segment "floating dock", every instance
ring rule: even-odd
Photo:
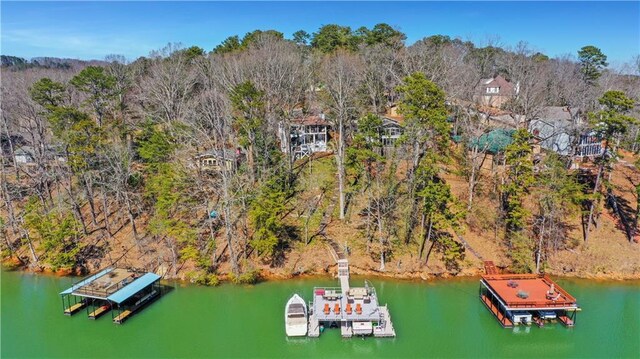
[[[349,338],[354,336],[395,337],[396,335],[387,306],[379,306],[376,290],[366,280],[364,287],[350,287],[348,261],[341,258],[338,262],[338,276],[341,287],[314,287],[313,292],[313,301],[309,302],[308,337],[319,337],[324,328],[340,328],[342,337]]]
[[[110,311],[113,323],[120,324],[135,312],[152,301],[161,294],[160,276],[154,273],[144,273],[127,269],[110,267],[102,270],[96,274],[87,277],[75,283],[69,288],[60,293],[63,305],[63,314],[71,316],[86,307],[88,319],[97,319]]]
[[[575,326],[576,313],[581,310],[578,305],[576,299],[553,281],[547,275],[539,274],[498,274],[492,262],[487,268],[492,268],[486,272],[491,274],[483,275],[480,282],[479,297],[482,302],[504,328],[511,328],[518,325],[528,325],[535,324],[542,327],[549,322],[559,322],[568,327]]]

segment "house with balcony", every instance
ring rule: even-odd
[[[305,115],[290,120],[288,128],[285,128],[286,124],[281,123],[278,130],[282,152],[287,153],[292,153],[294,159],[298,159],[306,157],[316,153],[329,151],[328,142],[330,139],[330,131],[331,127],[326,118],[324,112],[316,115]]]
[[[382,116],[381,140],[382,142],[383,150],[389,149],[395,147],[396,143],[404,132],[404,129],[399,119],[386,116]]]
[[[549,106],[541,109],[540,113],[529,122],[529,131],[534,137],[538,146],[542,149],[556,153],[565,156],[573,156],[578,158],[593,157],[601,155],[604,149],[601,139],[591,130],[586,127],[586,121],[583,113],[578,109],[562,106]]]

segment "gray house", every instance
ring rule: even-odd
[[[551,106],[543,108],[538,116],[530,121],[529,126],[529,130],[537,140],[540,147],[545,150],[552,151],[561,155],[568,156],[587,157],[600,155],[603,150],[601,142],[593,133],[584,130],[584,118],[580,110],[567,107],[555,106]]]
[[[382,116],[382,131],[381,138],[383,147],[388,148],[394,147],[395,143],[400,137],[403,133],[404,129],[398,120],[387,116]]]
[[[287,130],[282,123],[279,126],[278,133],[280,140],[282,152],[287,153],[292,152],[295,159],[306,157],[318,152],[326,152],[329,150],[328,143],[330,136],[330,124],[326,119],[324,113],[319,114],[303,116],[290,120],[290,126]],[[287,132],[289,136],[289,140],[287,142]]]

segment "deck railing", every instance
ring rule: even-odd
[[[95,280],[75,290],[74,289],[74,293],[82,295],[100,298],[106,298],[128,285],[132,282],[139,277],[139,273],[135,272],[131,273],[136,275],[133,277],[127,277],[123,279],[116,283],[111,284],[105,288],[99,288],[93,287],[94,281],[102,277],[95,278]]]

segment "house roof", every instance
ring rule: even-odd
[[[404,121],[404,116],[399,113],[398,110],[398,105],[394,103],[387,107],[387,110],[383,117],[385,117],[395,121],[401,125]]]
[[[21,146],[14,151],[14,155],[25,155],[34,156],[35,152],[35,150],[33,147],[29,146]]]
[[[329,124],[325,117],[321,114],[322,115],[309,115],[304,117],[292,119],[291,123],[302,125],[322,125],[329,126]]]
[[[495,154],[504,151],[507,146],[512,143],[513,139],[513,134],[516,130],[508,129],[495,129],[476,138],[470,139],[468,146],[471,148],[477,148],[481,150],[485,150],[490,153]]]
[[[496,87],[500,88],[500,92],[495,95],[511,95],[515,88],[513,84],[508,81],[500,75],[498,75],[492,79],[481,79],[482,89],[484,93],[485,91],[484,89],[491,87]]]
[[[578,114],[579,110],[577,109],[572,109],[568,107],[560,106],[546,106],[548,107],[543,107],[537,117],[544,120],[563,120],[572,121],[574,117]]]
[[[396,118],[400,116],[395,116],[383,115],[385,116],[381,116],[381,118],[383,122],[383,126],[402,126],[401,121]]]

